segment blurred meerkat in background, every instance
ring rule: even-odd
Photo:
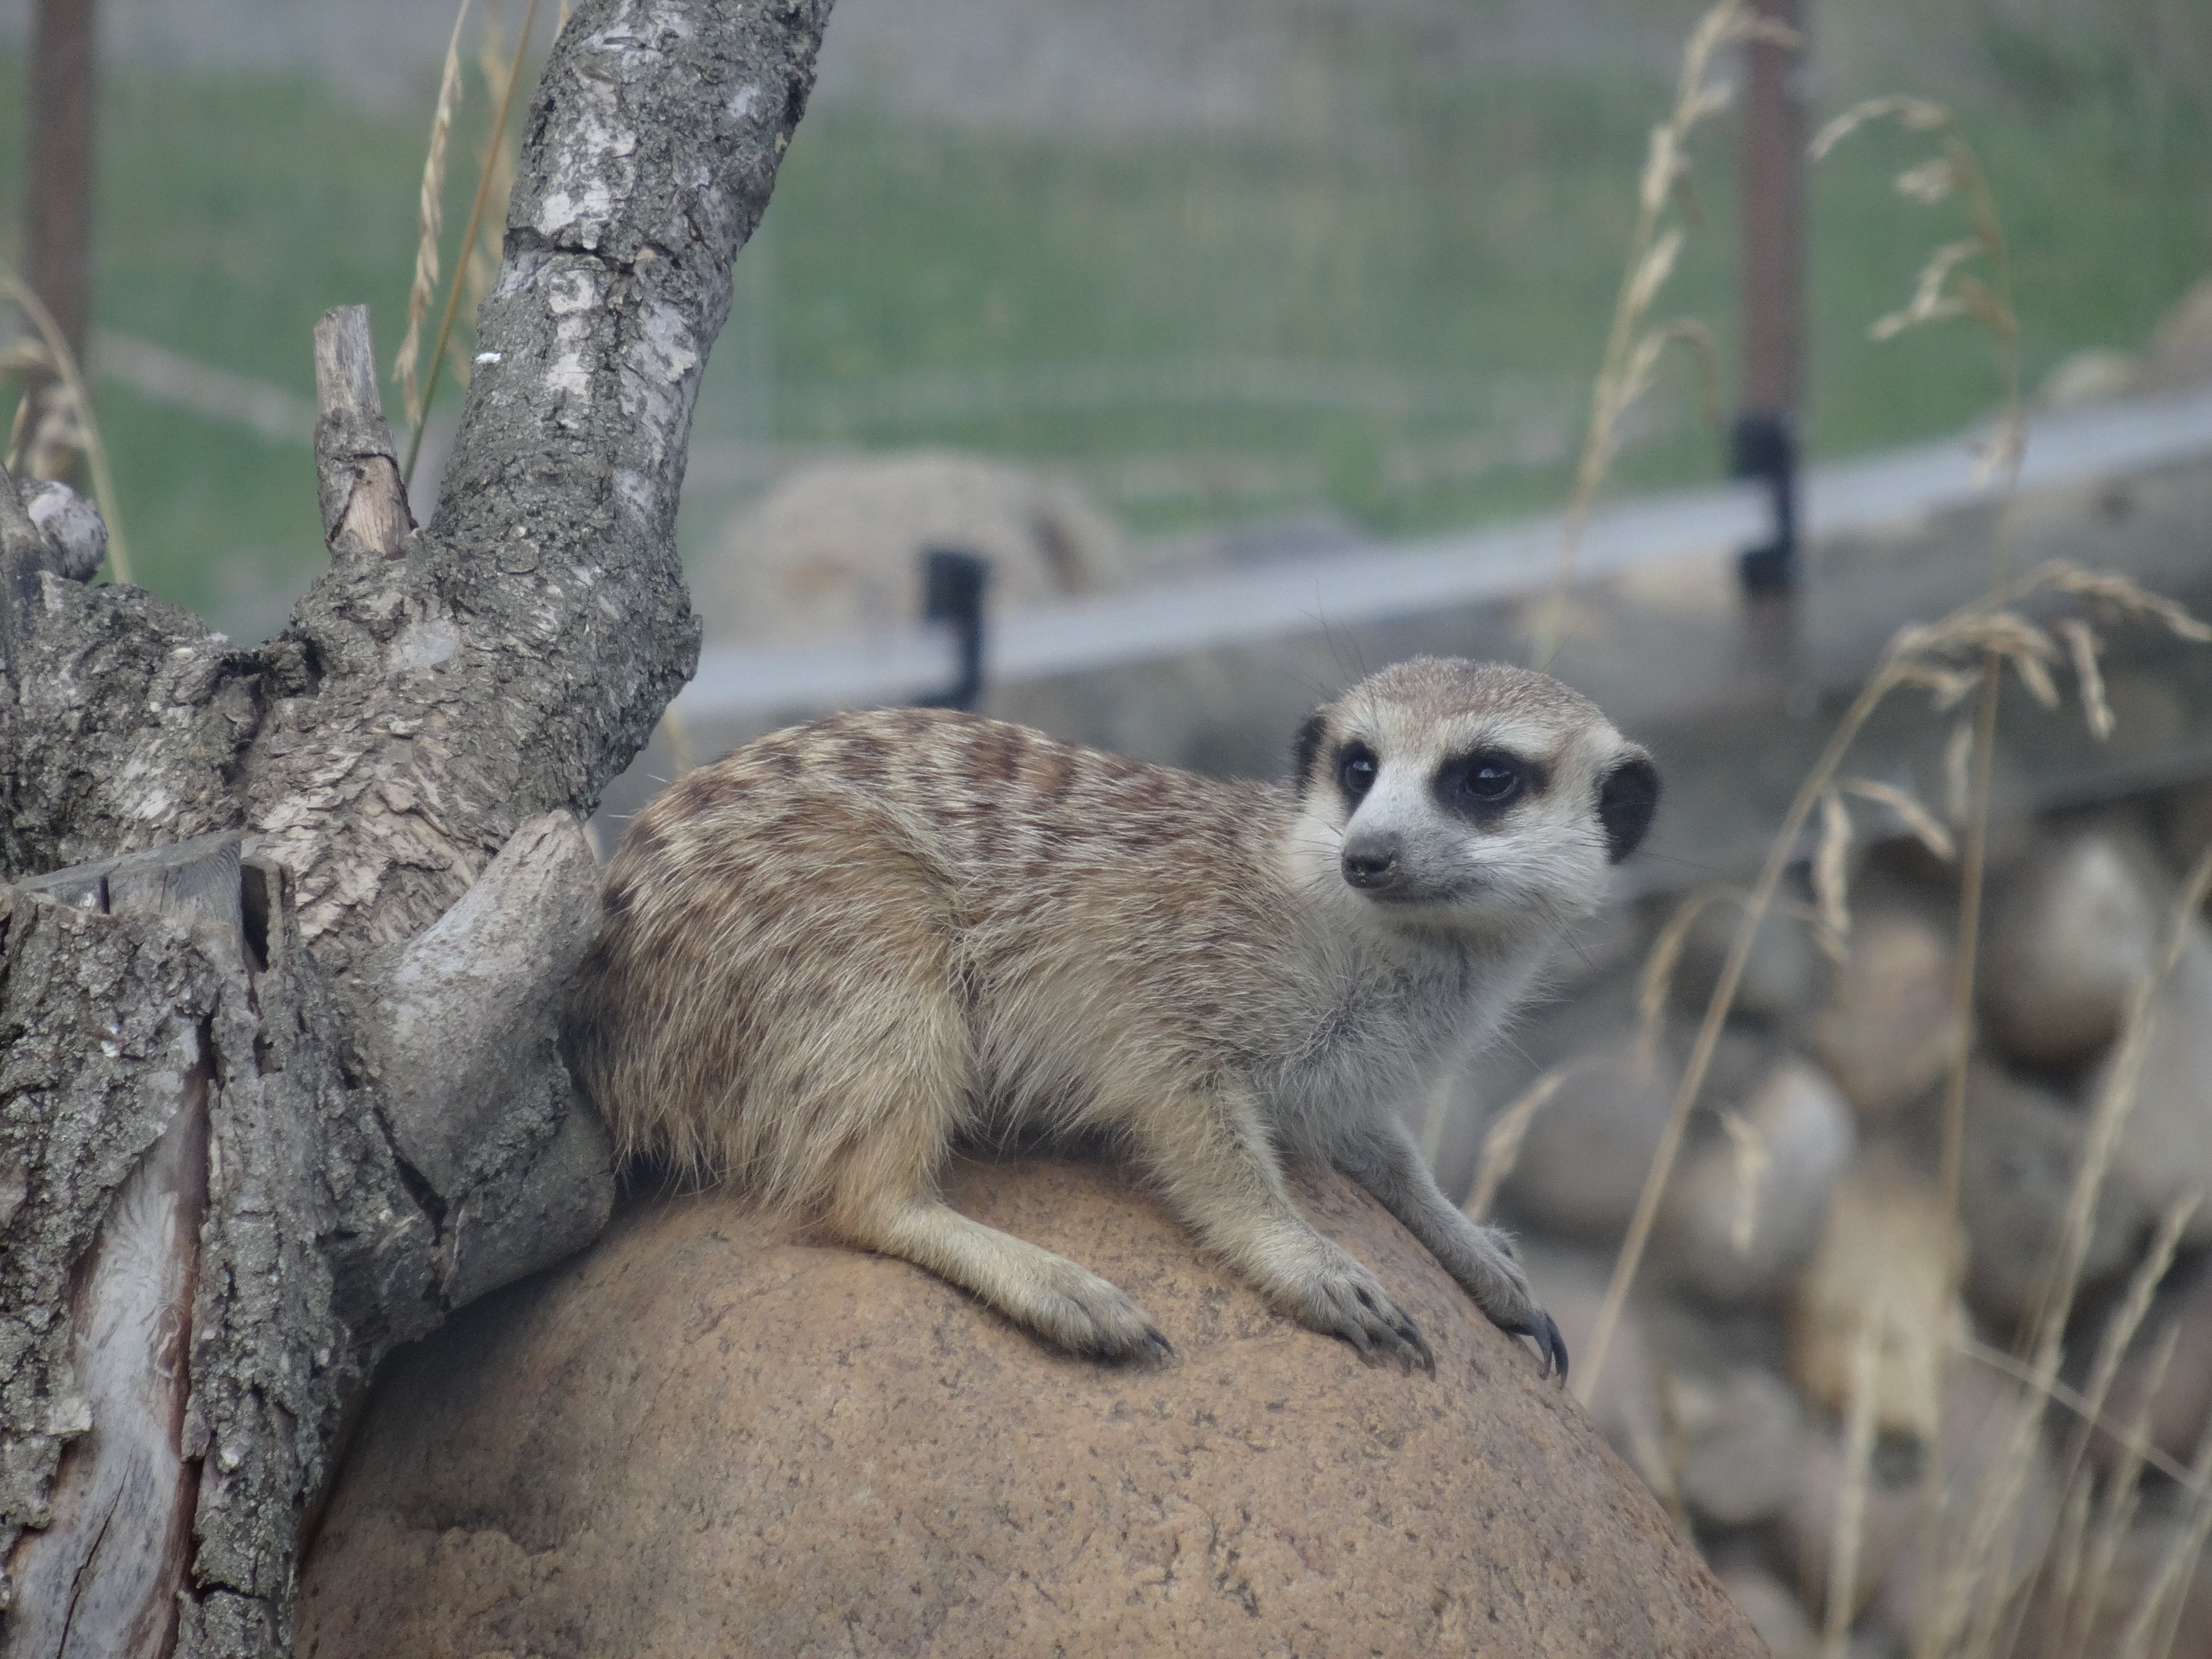
[[[1304,1218],[1285,1191],[1285,1154],[1324,1158],[1372,1191],[1503,1329],[1531,1336],[1563,1376],[1568,1357],[1501,1233],[1470,1221],[1437,1188],[1398,1109],[1491,1036],[1649,826],[1658,793],[1654,764],[1587,700],[1546,675],[1505,665],[1416,658],[1363,680],[1304,725],[1289,783],[1224,782],[1072,746],[990,719],[921,708],[836,716],[763,738],[682,779],[635,818],[607,872],[605,924],[580,971],[568,1036],[572,1064],[627,1155],[660,1155],[690,1176],[729,1180],[851,1243],[920,1264],[1070,1351],[1115,1358],[1170,1347],[1128,1295],[1071,1261],[961,1215],[939,1196],[937,1173],[957,1141],[1101,1135],[1133,1158],[1201,1240],[1289,1315],[1362,1351],[1434,1366],[1428,1343],[1366,1267]]]

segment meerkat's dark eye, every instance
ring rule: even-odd
[[[1475,799],[1492,804],[1502,803],[1522,787],[1522,777],[1518,769],[1507,763],[1494,759],[1473,762],[1460,781],[1462,791]]]
[[[1445,805],[1463,814],[1486,817],[1521,796],[1541,787],[1543,775],[1534,764],[1504,751],[1481,750],[1446,763],[1435,780],[1437,794]]]
[[[1346,746],[1339,755],[1338,774],[1340,787],[1348,802],[1358,803],[1372,787],[1379,773],[1379,763],[1374,753],[1364,745],[1355,743]]]

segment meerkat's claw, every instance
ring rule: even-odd
[[[1146,1331],[1145,1339],[1149,1358],[1156,1361],[1164,1363],[1176,1357],[1172,1343],[1160,1331],[1148,1326]]]
[[[1555,1376],[1562,1387],[1566,1382],[1570,1361],[1567,1347],[1555,1322],[1540,1308],[1531,1307],[1523,1323],[1501,1325],[1510,1334],[1528,1336],[1534,1342],[1543,1364],[1542,1376]]]
[[[1436,1370],[1436,1361],[1432,1349],[1415,1322],[1407,1317],[1399,1333],[1413,1351],[1416,1362],[1425,1373],[1433,1376]]]

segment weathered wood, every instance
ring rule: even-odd
[[[574,817],[553,812],[522,826],[460,902],[377,973],[363,1047],[383,1092],[385,1120],[401,1156],[454,1211],[448,1217],[453,1269],[467,1291],[457,1303],[568,1255],[595,1235],[612,1208],[612,1162],[595,1116],[578,1101],[557,1048],[557,1024],[565,987],[596,929],[599,912],[598,864]],[[540,1188],[557,1189],[557,1205]],[[520,1177],[498,1182],[499,1170]]]
[[[64,1461],[47,1528],[26,1537],[11,1570],[22,1612],[0,1632],[0,1654],[9,1659],[59,1659],[73,1655],[156,1659],[170,1651],[179,1612],[178,1589],[185,1580],[199,1468],[182,1455],[181,1434],[188,1396],[191,1314],[198,1268],[198,1237],[206,1202],[210,1059],[204,1053],[182,1079],[182,1094],[167,1128],[120,1188],[101,1223],[70,1308],[72,1380],[88,1430]]]
[[[319,492],[326,546],[333,558],[401,558],[414,527],[393,443],[378,390],[367,306],[348,306],[327,311],[314,329],[314,351],[319,416],[314,439]]]
[[[192,1183],[175,1176],[191,1159],[191,1120],[204,1101],[210,1058],[204,1032],[218,996],[219,971],[172,918],[158,915],[118,917],[26,896],[10,902],[5,987],[0,1002],[0,1161],[24,1196],[0,1231],[0,1561],[6,1562],[9,1617],[0,1633],[7,1654],[53,1651],[52,1632],[66,1627],[76,1581],[118,1484],[153,1478],[147,1423],[181,1400],[131,1400],[131,1341],[126,1310],[135,1304],[175,1310],[179,1291],[161,1217],[170,1202],[188,1209]],[[155,1153],[180,1120],[183,1141]],[[71,1591],[56,1624],[56,1587]],[[18,1548],[25,1528],[52,1529]],[[102,1597],[112,1614],[135,1598]]]
[[[238,754],[258,728],[258,679],[252,665],[196,617],[132,587],[84,588],[99,560],[84,556],[96,533],[81,525],[49,537],[0,471],[0,878],[16,878],[235,826],[240,817],[233,786]],[[40,497],[57,516],[97,518],[84,502],[54,499],[42,488]]]
[[[15,484],[4,468],[0,465],[0,553],[13,558],[37,558],[44,552],[44,538],[32,521]]]

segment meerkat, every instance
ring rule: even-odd
[[[1507,665],[1417,658],[1376,673],[1316,713],[1299,732],[1289,782],[1223,781],[1066,744],[1016,725],[922,708],[835,716],[765,737],[682,779],[633,821],[606,873],[604,924],[578,976],[568,1035],[570,1063],[626,1156],[655,1155],[699,1177],[729,1179],[859,1247],[915,1262],[1066,1350],[1109,1358],[1169,1353],[1170,1345],[1130,1296],[1072,1261],[961,1215],[939,1196],[938,1172],[961,1140],[1100,1136],[1130,1156],[1196,1237],[1291,1316],[1375,1357],[1434,1367],[1426,1339],[1364,1266],[1304,1218],[1285,1189],[1285,1155],[1326,1160],[1364,1185],[1425,1245],[1496,1325],[1535,1339],[1546,1372],[1566,1373],[1566,1351],[1500,1231],[1473,1222],[1439,1189],[1398,1109],[1492,1036],[1650,824],[1659,790],[1653,762],[1584,698],[1548,676]]]

